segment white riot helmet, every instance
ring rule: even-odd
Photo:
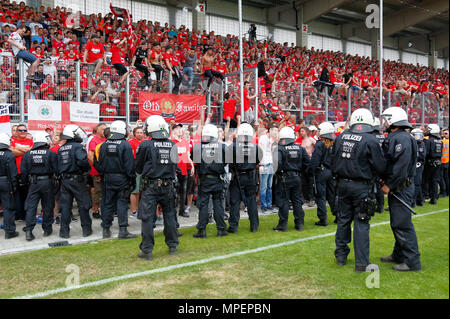
[[[51,136],[47,133],[43,131],[40,131],[33,134],[33,149],[36,148],[46,145],[50,146],[52,143]]]
[[[238,138],[239,139],[243,141],[250,141],[253,137],[254,133],[254,129],[253,128],[250,124],[246,123],[242,123],[238,128],[237,132]]]
[[[202,132],[202,142],[208,142],[218,140],[218,136],[219,134],[218,130],[216,126],[211,124],[207,124],[203,127]]]
[[[424,138],[424,134],[422,130],[418,128],[411,130],[411,134],[416,141],[422,141]]]
[[[10,138],[7,134],[3,133],[0,133],[0,149],[9,149],[11,143]]]
[[[362,108],[355,110],[351,115],[350,123],[350,127],[351,131],[356,132],[363,133],[372,132],[373,130],[373,126],[372,126],[374,121],[372,113],[367,109],[363,108]]]
[[[391,107],[387,109],[382,113],[382,116],[387,124],[390,126],[401,127],[407,127],[412,129],[413,128],[409,122],[408,121],[408,117],[406,111],[399,107]]]
[[[280,139],[280,144],[283,145],[289,144],[293,142],[295,139],[296,138],[294,130],[291,127],[287,126],[280,130],[280,135],[279,133]]]
[[[71,124],[68,124],[63,130],[62,139],[65,140],[73,140],[76,142],[81,143],[83,139],[83,138],[87,137],[87,135],[79,126]]]
[[[144,131],[153,139],[165,139],[169,138],[169,131],[167,122],[166,122],[162,116],[158,115],[152,115],[146,119],[144,127]]]
[[[380,118],[374,117],[374,121],[373,124],[374,130],[380,131],[382,129],[381,127],[381,123],[379,119]]]
[[[427,128],[429,136],[430,135],[432,135],[438,138],[440,138],[440,129],[439,125],[435,124],[428,124]]]
[[[335,139],[335,129],[333,124],[329,122],[324,122],[319,125],[319,137],[321,137],[329,139]]]
[[[112,122],[112,123],[110,127],[110,138],[113,139],[121,139],[126,138],[127,134],[127,126],[125,122],[119,120]]]

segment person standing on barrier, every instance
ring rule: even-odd
[[[390,223],[395,239],[395,243],[392,254],[386,257],[381,257],[381,261],[387,263],[394,263],[393,269],[397,271],[421,271],[421,264],[416,233],[413,225],[410,211],[398,198],[410,205],[414,202],[415,186],[414,188],[413,180],[416,173],[417,153],[417,144],[415,140],[405,129],[412,129],[405,111],[399,107],[392,107],[385,110],[382,115],[388,134],[387,140],[383,146],[384,153],[387,160],[387,170],[382,175],[384,182],[382,189],[383,193],[388,195],[388,203],[390,214]]]
[[[41,202],[43,213],[43,218],[42,227],[44,231],[44,237],[48,237],[52,234],[53,214],[55,203],[55,177],[58,173],[58,165],[56,153],[50,150],[51,142],[51,138],[49,134],[45,132],[36,132],[33,138],[34,145],[32,149],[25,154],[22,160],[21,165],[22,178],[29,182],[29,191],[25,202],[26,216],[26,226],[23,230],[26,232],[26,241],[33,241],[35,237],[32,232],[36,224],[36,214],[39,202]]]
[[[107,139],[100,148],[98,159],[95,166],[101,175],[105,190],[104,209],[101,216],[102,218],[103,238],[111,238],[111,233],[110,228],[114,219],[114,213],[117,212],[119,228],[119,232],[118,239],[126,239],[135,238],[138,236],[128,232],[128,202],[131,193],[135,187],[136,183],[135,165],[132,147],[126,140],[127,134],[127,126],[125,122],[121,121],[114,121],[111,125],[110,130],[110,134]]]
[[[440,177],[440,173],[442,162],[442,158],[443,144],[440,138],[440,127],[436,124],[429,124],[427,128],[427,133],[428,139],[425,140],[426,156],[425,169],[426,173],[425,176],[426,180],[426,184],[428,184],[429,194],[430,199],[429,204],[435,205],[438,201],[438,185]]]
[[[58,151],[58,171],[61,181],[61,193],[60,198],[61,220],[59,237],[64,238],[70,238],[70,230],[69,225],[71,221],[73,198],[77,201],[80,217],[83,237],[89,237],[92,233],[92,220],[88,212],[92,206],[89,189],[87,183],[87,176],[91,169],[90,164],[88,160],[86,151],[81,143],[86,136],[86,134],[79,126],[70,124],[63,129],[62,139],[67,141]]]
[[[3,219],[5,235],[5,239],[10,239],[19,236],[19,234],[16,230],[15,217],[15,203],[14,194],[18,185],[17,178],[18,180],[18,173],[16,163],[16,159],[10,148],[11,143],[10,138],[7,134],[0,133],[0,201],[3,208]]]
[[[146,42],[141,42],[135,53],[135,54],[131,63],[131,66],[133,66],[139,71],[144,74],[141,81],[144,85],[149,87],[152,85],[152,81],[150,77],[150,71],[154,70],[148,67],[151,65],[148,60],[148,47]]]
[[[140,246],[141,252],[138,253],[138,257],[147,260],[153,260],[152,252],[154,247],[154,222],[158,204],[162,207],[164,222],[164,231],[165,241],[169,249],[169,254],[173,255],[177,253],[177,247],[179,243],[177,232],[175,215],[176,213],[175,201],[176,197],[175,183],[176,177],[176,169],[178,161],[178,151],[175,143],[169,139],[169,130],[168,125],[162,117],[158,115],[153,115],[146,119],[145,123],[144,130],[151,139],[142,142],[137,149],[136,160],[136,173],[142,175],[143,181],[143,190],[138,211],[138,217],[142,222],[142,231],[141,229],[142,240]]]
[[[227,152],[228,156],[232,156],[232,162],[230,166],[230,170],[233,175],[229,188],[230,196],[230,207],[229,227],[227,231],[230,233],[237,233],[239,224],[240,214],[240,204],[243,199],[244,194],[247,205],[247,210],[250,222],[250,232],[257,232],[259,225],[259,220],[256,200],[257,184],[257,169],[263,154],[262,150],[258,145],[251,142],[254,135],[253,127],[247,123],[242,123],[238,128],[236,140],[228,148]]]
[[[209,47],[206,52],[203,56],[201,60],[201,62],[203,74],[207,79],[208,77],[207,87],[205,91],[209,92],[209,90],[213,77],[218,77],[222,81],[224,81],[224,76],[219,72],[215,70],[213,70],[213,66],[217,61],[219,54],[214,55],[214,50],[210,47]]]
[[[276,231],[288,232],[288,224],[289,204],[292,203],[295,226],[295,230],[302,231],[304,227],[304,212],[302,206],[302,198],[300,193],[301,185],[301,173],[308,169],[310,162],[310,158],[305,149],[294,142],[296,138],[294,130],[290,127],[285,127],[280,130],[278,147],[273,154],[273,160],[276,167],[277,186],[280,187],[277,200],[279,207],[279,221],[277,226],[272,229]]]
[[[380,176],[386,168],[386,164],[381,147],[373,134],[373,115],[368,109],[357,109],[352,113],[350,121],[350,129],[345,131],[338,136],[335,141],[332,156],[332,172],[336,177],[337,186],[336,193],[337,230],[335,237],[335,258],[339,266],[344,266],[347,261],[347,257],[350,252],[348,245],[351,241],[351,225],[354,221],[353,239],[355,254],[355,272],[365,272],[369,263],[369,244],[370,218],[375,215],[376,201],[370,198],[374,176]]]
[[[335,132],[334,125],[329,122],[325,122],[319,125],[319,140],[315,145],[311,158],[310,169],[314,175],[317,209],[317,215],[320,220],[314,224],[317,226],[328,226],[326,201],[328,201],[332,213],[335,214],[334,205],[334,190],[335,186],[331,171],[331,155],[333,148],[333,144],[335,137]]]
[[[216,223],[218,237],[222,237],[228,235],[224,218],[224,207],[223,205],[224,193],[226,157],[226,144],[218,142],[219,135],[217,127],[211,124],[206,124],[203,128],[202,132],[201,143],[194,145],[191,155],[193,162],[197,165],[196,168],[198,176],[198,193],[197,204],[199,211],[199,220],[197,226],[198,232],[193,236],[196,238],[206,238],[206,227],[208,223],[208,207],[210,196],[212,196],[214,215],[214,219]]]
[[[179,92],[179,88],[181,84],[183,78],[181,73],[179,69],[178,68],[179,60],[178,62],[178,57],[174,55],[172,46],[168,46],[166,47],[166,51],[163,55],[163,58],[165,65],[169,71],[172,75],[173,86],[172,93],[174,94],[178,94]]]
[[[422,129],[414,129],[410,132],[416,141],[417,145],[417,154],[416,173],[414,178],[415,190],[415,195],[412,207],[419,206],[424,206],[424,199],[422,191],[422,183],[426,157],[426,150],[424,141],[424,135]]]
[[[376,212],[381,213],[385,212],[384,211],[384,195],[382,191],[381,190],[381,186],[378,182],[377,184],[378,177],[376,177],[374,183],[374,187],[376,187],[376,192],[375,196],[377,201],[377,207]],[[372,133],[376,138],[380,145],[381,147],[385,141],[385,137],[382,131],[380,120],[378,118],[374,118],[374,122],[373,127],[374,129]]]

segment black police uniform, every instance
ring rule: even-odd
[[[250,230],[255,233],[259,226],[259,220],[256,200],[257,184],[257,166],[260,162],[263,152],[259,146],[251,142],[245,137],[238,137],[229,147],[227,153],[229,157],[231,153],[233,157],[230,169],[233,175],[229,188],[230,196],[230,203],[229,232],[236,232],[238,228],[240,216],[240,204],[244,199],[242,194],[244,194],[247,206],[247,210],[250,222]]]
[[[414,178],[415,190],[415,201],[412,203],[421,206],[425,205],[424,204],[424,199],[422,189],[422,183],[426,157],[426,152],[425,143],[422,141],[416,141],[417,143],[417,156],[416,173]]]
[[[277,178],[277,186],[280,186],[277,202],[279,207],[279,220],[278,225],[273,229],[279,231],[287,231],[287,227],[289,211],[289,202],[292,202],[295,227],[299,231],[303,230],[304,220],[304,211],[302,207],[303,202],[300,191],[301,187],[301,173],[308,169],[310,162],[310,158],[306,151],[302,146],[295,144],[293,139],[281,139],[276,150],[274,152],[273,157],[277,164],[276,174]]]
[[[3,208],[3,221],[6,239],[17,237],[18,233],[16,232],[15,217],[15,204],[14,193],[17,188],[18,184],[17,180],[18,174],[15,157],[13,153],[9,150],[8,146],[4,144],[0,144],[0,201]]]
[[[197,206],[199,210],[199,220],[196,227],[199,231],[195,237],[206,237],[206,227],[208,223],[208,207],[210,196],[212,196],[214,214],[213,214],[216,224],[219,236],[223,236],[227,235],[226,226],[224,219],[224,203],[223,205],[225,183],[224,178],[226,162],[226,145],[216,140],[203,137],[200,144],[194,145],[191,154],[192,159],[196,166],[196,170],[198,175],[198,193]]]
[[[387,170],[383,176],[386,185],[390,188],[390,192],[388,196],[388,202],[390,213],[390,222],[395,240],[395,244],[392,255],[393,261],[400,263],[406,263],[410,269],[418,270],[421,268],[420,257],[415,229],[412,223],[410,211],[395,198],[391,195],[393,193],[411,206],[415,199],[415,188],[413,182],[414,176],[416,172],[417,152],[417,144],[414,138],[402,128],[400,129],[389,134],[383,148],[385,156],[387,160]]]
[[[311,157],[310,168],[315,177],[316,193],[317,215],[322,225],[327,225],[327,214],[326,201],[328,201],[332,213],[335,214],[334,205],[335,189],[335,185],[331,170],[331,155],[333,148],[333,146],[326,148],[325,144],[320,139],[315,145],[315,147]]]
[[[335,237],[335,254],[338,264],[342,265],[346,262],[350,249],[348,245],[351,241],[351,225],[354,220],[354,228],[353,239],[355,254],[355,271],[364,271],[369,264],[369,234],[370,226],[369,222],[375,211],[375,203],[372,203],[372,209],[370,209],[367,201],[372,187],[373,173],[379,176],[385,170],[386,162],[382,150],[374,135],[370,133],[374,128],[363,124],[358,124],[340,134],[335,140],[332,158],[332,172],[336,177],[337,188],[336,195],[337,229]]]
[[[125,136],[121,134],[112,133],[110,137],[101,145],[98,158],[94,166],[102,176],[102,181],[105,195],[104,206],[102,213],[102,228],[106,230],[110,228],[114,219],[114,213],[117,212],[118,222],[120,228],[119,239],[128,234],[125,227],[128,227],[128,203],[131,192],[135,187],[136,179],[135,168],[135,164],[132,147],[129,142],[125,141]]]
[[[146,140],[139,145],[136,156],[136,173],[141,174],[143,179],[143,190],[138,211],[138,217],[142,222],[142,240],[140,248],[144,254],[151,254],[154,246],[154,224],[156,217],[157,206],[160,204],[163,212],[165,241],[168,247],[175,249],[179,243],[177,232],[175,216],[176,212],[175,202],[176,196],[175,186],[176,170],[178,159],[178,153],[176,144],[167,138],[155,139],[154,137],[150,140]]]
[[[33,230],[36,224],[36,212],[39,201],[41,201],[43,212],[43,220],[42,227],[44,231],[44,235],[47,236],[52,233],[53,213],[55,202],[54,190],[55,186],[55,177],[58,173],[58,167],[57,154],[49,149],[48,145],[35,144],[35,146],[23,156],[21,163],[21,173],[23,178],[29,182],[29,192],[25,203],[26,215],[26,226],[23,230],[26,232]]]
[[[442,156],[443,144],[441,140],[433,135],[429,135],[429,138],[425,140],[426,155],[425,170],[425,183],[428,187],[427,192],[430,198],[430,204],[436,204],[438,197],[438,187],[440,176],[440,171],[442,163]]]
[[[381,190],[381,184],[376,181],[373,182],[375,183],[374,187],[376,187],[376,192],[375,196],[377,201],[377,212],[382,213],[384,212],[384,195],[382,191]],[[386,138],[385,137],[379,130],[375,129],[373,133],[380,145],[381,146],[382,146]],[[380,179],[377,177],[375,177],[376,180]]]
[[[87,182],[87,175],[90,171],[91,167],[88,160],[86,151],[81,144],[73,139],[69,139],[58,151],[58,170],[61,180],[61,192],[59,204],[61,211],[60,237],[69,238],[70,231],[69,226],[71,219],[71,214],[74,196],[77,202],[80,216],[81,225],[83,232],[83,236],[89,236],[92,232],[92,222],[89,211],[92,206],[90,194]]]

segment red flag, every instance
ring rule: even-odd
[[[112,6],[112,3],[110,3],[110,7],[111,11],[115,16],[124,17],[124,9],[122,8]]]

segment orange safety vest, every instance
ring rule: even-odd
[[[445,164],[449,162],[449,139],[442,139],[443,144],[442,159],[442,163]]]

